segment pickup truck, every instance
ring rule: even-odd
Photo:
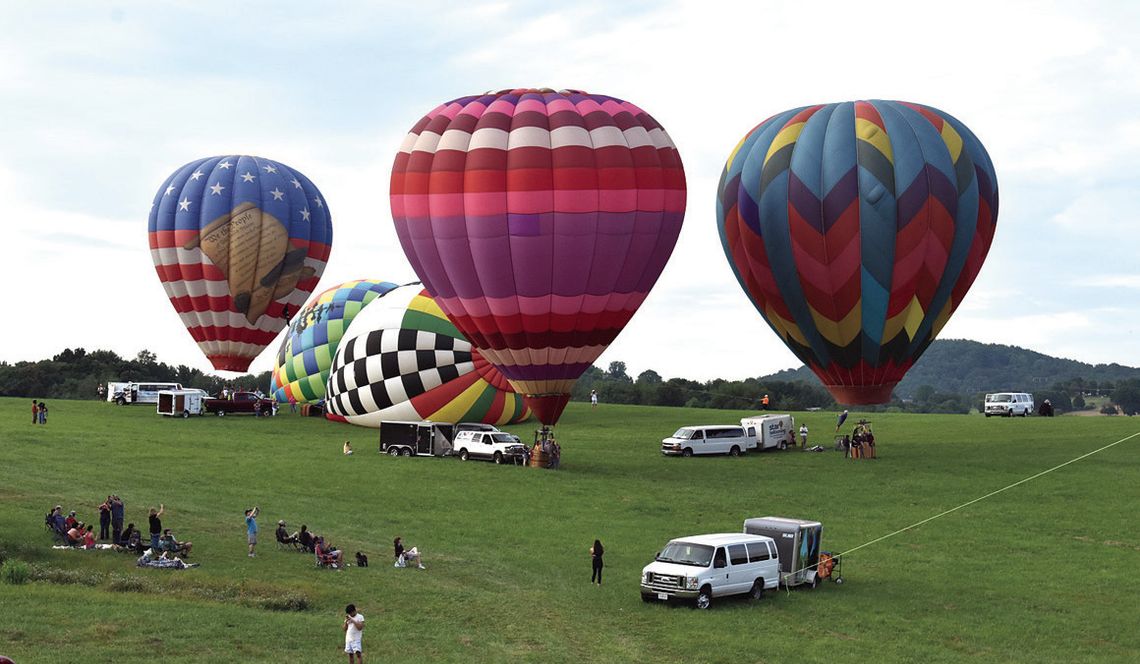
[[[218,416],[224,416],[230,413],[242,413],[268,415],[272,413],[273,399],[259,398],[256,394],[249,392],[237,392],[229,399],[205,399],[204,411],[208,413],[214,413]]]

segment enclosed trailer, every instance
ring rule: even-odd
[[[760,451],[773,448],[782,449],[789,447],[795,447],[795,424],[794,417],[789,414],[763,414],[744,418],[739,421],[745,429],[748,436],[754,436],[756,441],[755,445],[752,449]]]
[[[809,585],[814,588],[826,574],[820,574],[820,563],[822,526],[820,522],[781,517],[770,516],[766,517],[746,519],[744,523],[744,533],[763,535],[774,539],[780,559],[781,583],[785,586]],[[830,564],[826,570],[830,572]]]
[[[191,415],[201,415],[205,412],[204,407],[205,399],[202,390],[165,390],[158,392],[157,413],[161,415],[176,416],[187,418]]]
[[[445,456],[451,453],[454,433],[454,425],[449,423],[427,422],[414,422],[382,421],[380,425],[380,442],[379,451],[393,456]]]

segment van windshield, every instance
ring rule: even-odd
[[[987,395],[986,401],[989,402],[1004,403],[1009,403],[1012,399],[1012,395],[1008,394],[995,394],[993,395]]]
[[[691,438],[696,431],[689,429],[683,428],[677,430],[672,436],[672,438],[683,440],[687,440]]]
[[[515,443],[515,439],[512,435],[505,433],[492,433],[491,436],[492,440],[497,443],[506,443],[511,444]]]
[[[712,546],[673,541],[669,543],[660,553],[655,560],[659,562],[663,562],[696,566],[704,568],[710,566],[714,550]]]

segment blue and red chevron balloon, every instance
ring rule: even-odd
[[[842,404],[872,404],[887,402],[895,385],[930,344],[960,304],[982,266],[994,236],[998,207],[998,188],[993,164],[981,143],[966,126],[942,111],[918,104],[877,100],[837,103],[793,109],[771,117],[749,132],[730,154],[718,188],[717,219],[723,248],[742,288],[769,325]]]

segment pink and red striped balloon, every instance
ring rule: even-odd
[[[528,401],[543,424],[555,424],[567,402],[574,382],[601,354],[632,317],[660,275],[676,243],[684,215],[686,196],[685,178],[678,151],[663,128],[639,107],[617,98],[574,91],[514,89],[461,98],[440,105],[414,125],[397,154],[391,179],[391,206],[399,239],[415,271],[456,326]]]

